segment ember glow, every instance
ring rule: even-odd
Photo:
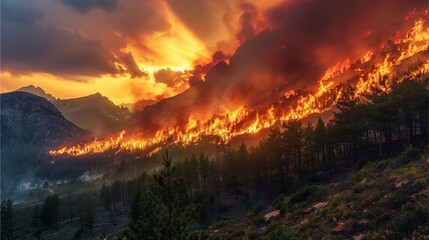
[[[341,94],[342,87],[347,83],[354,84],[356,88],[356,96],[371,92],[371,87],[380,86],[380,80],[385,77],[389,79],[398,74],[397,68],[403,65],[403,63],[417,54],[427,54],[429,43],[429,29],[426,22],[423,18],[419,18],[414,21],[413,27],[406,32],[400,33],[393,39],[395,51],[386,52],[388,46],[384,44],[377,49],[370,49],[365,51],[356,59],[346,58],[326,70],[319,80],[317,89],[310,93],[299,94],[293,90],[288,90],[276,101],[262,109],[256,110],[249,106],[240,106],[214,114],[209,120],[200,120],[191,114],[185,125],[167,127],[152,134],[139,133],[123,131],[112,137],[101,139],[96,139],[91,142],[49,151],[53,155],[59,155],[63,154],[75,156],[89,154],[101,153],[108,150],[127,151],[138,151],[165,144],[181,144],[185,146],[199,141],[206,137],[210,137],[214,143],[227,142],[233,138],[245,134],[255,134],[264,129],[270,128],[290,119],[302,119],[314,113],[321,113],[331,109]],[[414,67],[412,74],[429,73],[429,61],[425,60]],[[346,74],[351,74],[357,81],[349,80],[338,82],[338,78]],[[284,106],[283,101],[293,99],[294,103]]]

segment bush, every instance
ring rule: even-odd
[[[381,199],[382,195],[377,191],[373,191],[366,193],[363,197],[362,202],[362,206],[364,207],[369,206],[375,202]]]
[[[285,225],[278,225],[268,233],[266,237],[263,238],[263,240],[286,240],[284,239],[290,240],[294,240],[298,239],[297,233],[296,232],[293,228],[284,226]]]
[[[315,193],[318,189],[318,187],[316,186],[308,186],[303,188],[291,195],[289,202],[290,203],[297,203],[302,202],[306,200]]]
[[[352,178],[355,182],[359,182],[363,180],[367,174],[367,169],[365,168],[363,168],[358,171],[354,173],[353,172],[351,176]]]
[[[274,208],[279,209],[282,207],[284,201],[285,195],[283,194],[278,195],[274,200],[273,199],[272,205]]]
[[[424,224],[427,226],[428,220],[428,214],[426,210],[420,207],[416,208],[408,211],[400,217],[395,219],[391,225],[390,228],[396,232],[403,233],[401,234],[410,235],[416,230],[418,226]]]
[[[419,160],[420,156],[420,151],[417,149],[411,146],[408,146],[398,157],[397,159],[400,163],[405,164],[411,163],[411,162]]]
[[[259,234],[260,233],[256,230],[253,230],[249,232],[247,238],[249,240],[254,240],[258,238]]]
[[[257,226],[260,225],[264,224],[265,222],[265,218],[262,216],[255,216],[251,218],[252,223]]]
[[[380,201],[381,207],[383,207],[387,209],[393,209],[401,207],[403,203],[404,203],[408,200],[409,196],[408,195],[403,193],[404,192],[395,192],[386,197],[381,200]]]
[[[193,233],[192,231],[187,239],[190,240],[204,240],[209,238],[209,233],[206,231],[193,231]]]
[[[255,213],[255,215],[261,212],[265,207],[265,202],[261,200],[257,201],[252,207],[252,211],[254,215]]]
[[[239,229],[237,230],[236,230],[228,235],[228,238],[236,238],[241,237],[245,235],[245,230],[243,229]]]
[[[227,220],[218,220],[218,221],[211,225],[211,229],[215,230],[226,226],[229,225],[229,221]]]
[[[363,192],[366,188],[368,186],[364,183],[357,183],[353,188],[353,192],[355,193],[359,193]]]

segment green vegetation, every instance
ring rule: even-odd
[[[252,207],[252,211],[254,215],[255,213],[255,215],[261,212],[265,207],[265,202],[261,200],[257,201]]]
[[[12,239],[13,237],[13,224],[12,220],[13,216],[13,204],[11,200],[7,200],[3,200],[1,203],[1,214],[0,212],[1,218],[1,239]]]
[[[40,214],[40,218],[42,223],[48,226],[55,224],[56,228],[58,225],[58,211],[60,203],[59,197],[55,194],[46,198],[42,206]]]
[[[193,211],[186,203],[187,199],[185,183],[182,178],[175,178],[171,160],[168,155],[168,150],[166,153],[163,163],[164,168],[158,173],[154,175],[147,194],[143,199],[142,197],[139,206],[141,215],[129,225],[129,230],[126,234],[129,239],[161,239],[159,240],[186,239],[189,235],[189,231],[186,230],[186,226],[192,217]]]
[[[127,179],[122,175],[105,175],[95,193],[89,188],[73,195],[53,195],[15,209],[6,201],[2,202],[2,238],[11,239],[18,232],[25,232],[25,238],[49,239],[53,233],[67,232],[77,238],[105,237],[97,235],[97,226],[108,226],[112,237],[127,237],[131,239],[356,239],[416,239],[428,235],[428,212],[427,199],[429,179],[428,172],[428,76],[419,76],[415,78],[393,83],[391,89],[381,86],[373,90],[373,94],[362,96],[355,94],[354,89],[345,86],[332,120],[326,123],[319,118],[315,126],[296,120],[287,121],[270,131],[269,136],[250,148],[243,143],[236,150],[228,144],[218,144],[216,157],[212,159],[203,154],[193,154],[188,158],[172,161],[166,153],[163,159],[163,168],[151,173],[142,173],[139,177]],[[118,164],[121,173],[126,172],[125,159]],[[45,199],[39,210],[38,204]]]
[[[209,227],[214,230],[230,225],[228,224],[231,223],[227,220],[218,220],[218,221],[214,223],[214,224]]]
[[[212,239],[221,236],[226,231],[231,231],[231,225],[238,229],[247,229],[247,239],[349,239],[357,238],[364,239],[424,239],[429,235],[428,227],[429,211],[427,203],[427,194],[429,190],[428,161],[428,154],[414,155],[408,155],[404,153],[395,158],[368,163],[360,169],[351,173],[348,179],[330,183],[327,192],[328,185],[312,186],[306,186],[287,197],[280,195],[273,201],[273,205],[285,207],[285,211],[271,223],[258,224],[253,221],[247,221],[243,218],[231,220],[235,224],[231,224],[218,228],[216,233],[211,227]],[[352,186],[356,186],[356,178],[361,180],[357,183],[366,186],[358,191]],[[289,204],[280,204],[287,201]],[[404,161],[404,155],[408,159]]]
[[[298,239],[297,236],[297,234],[293,228],[284,226],[285,225],[278,225],[267,234],[267,236],[262,238],[262,240],[282,240],[286,239],[290,240],[294,240]]]

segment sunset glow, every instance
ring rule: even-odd
[[[51,151],[52,155],[64,154],[78,156],[78,155],[99,153],[113,149],[124,151],[144,150],[150,147],[160,144],[181,144],[185,146],[199,141],[206,136],[212,137],[214,141],[227,142],[237,136],[245,134],[254,134],[287,120],[296,119],[303,119],[311,114],[324,112],[332,108],[341,93],[341,86],[335,84],[334,79],[350,69],[351,63],[358,61],[362,64],[369,62],[374,66],[374,70],[357,70],[359,80],[356,85],[356,98],[371,92],[371,88],[380,86],[380,79],[392,76],[393,67],[400,65],[406,59],[420,52],[427,51],[429,44],[429,28],[423,27],[425,23],[423,19],[418,19],[411,30],[401,35],[405,38],[395,40],[398,45],[406,44],[408,46],[400,49],[397,59],[388,53],[378,62],[374,58],[374,52],[368,51],[359,58],[352,61],[347,59],[326,70],[319,82],[319,86],[316,92],[299,96],[295,105],[286,109],[273,105],[262,111],[254,111],[245,106],[241,106],[233,110],[229,110],[219,113],[214,117],[205,122],[198,122],[191,114],[186,125],[170,127],[156,132],[153,136],[142,134],[128,133],[124,131],[110,138]],[[428,61],[418,67],[413,73],[428,73]],[[286,98],[293,96],[294,92],[289,91],[282,94]]]

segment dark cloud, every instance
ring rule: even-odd
[[[174,87],[175,84],[182,82],[186,81],[185,80],[183,77],[183,75],[184,73],[180,71],[175,71],[169,68],[164,68],[166,69],[161,69],[155,72],[154,73],[154,77],[156,82],[165,84],[169,87]]]
[[[2,66],[4,70],[21,73],[26,72],[46,72],[66,76],[78,76],[82,75],[91,76],[97,76],[103,74],[117,74],[118,72],[114,63],[116,60],[114,56],[97,41],[87,39],[78,34],[65,31],[53,26],[44,27],[39,25],[25,25],[7,22],[2,25]]]
[[[31,1],[27,0],[18,1],[14,0],[3,0],[1,3],[1,21],[8,21],[23,24],[32,24],[43,16],[42,12],[35,8],[31,5]]]
[[[77,11],[81,13],[86,13],[92,10],[97,9],[101,9],[105,11],[112,11],[119,8],[119,0],[59,0],[63,3],[67,5]]]
[[[140,69],[138,65],[137,65],[133,56],[131,52],[128,53],[122,56],[121,60],[124,65],[125,65],[127,69],[126,70],[131,76],[131,78],[140,78],[144,77],[146,78],[148,77],[148,73],[147,72]]]
[[[219,63],[217,62],[223,61],[229,58],[231,56],[226,55],[223,51],[216,51],[212,56],[212,62],[215,64]]]
[[[137,0],[127,0],[120,3],[120,9],[111,13],[112,14],[107,15],[103,24],[108,24],[108,26],[124,35],[135,39],[144,34],[151,34],[155,32],[168,32],[171,27],[170,23],[166,15],[165,10],[163,5],[157,1]]]

